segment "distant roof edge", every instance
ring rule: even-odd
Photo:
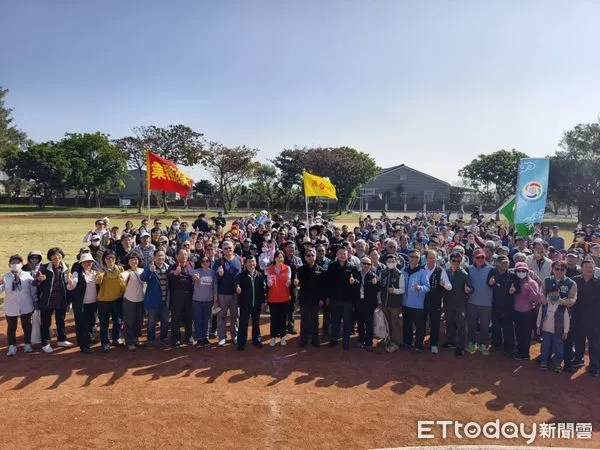
[[[404,164],[400,164],[400,165],[382,169],[379,175],[382,175],[398,169],[403,167],[407,169],[417,173],[435,180],[446,185],[451,186],[451,184],[445,181],[438,178],[432,176],[423,172],[419,171]]]

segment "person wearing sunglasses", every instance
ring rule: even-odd
[[[372,263],[368,256],[364,256],[361,260],[361,268],[359,272],[359,297],[355,305],[358,328],[359,340],[357,347],[366,349],[368,352],[373,351],[374,316],[374,312],[377,306],[378,294],[380,287],[378,278],[372,269]]]
[[[529,353],[532,331],[535,327],[534,323],[536,319],[535,310],[535,306],[539,297],[539,286],[537,282],[530,277],[530,269],[526,263],[518,263],[515,267],[515,274],[517,278],[517,283],[512,282],[508,293],[514,295],[514,320],[516,340],[516,349],[515,360],[529,360]]]
[[[564,306],[569,309],[575,305],[578,293],[578,286],[572,279],[566,276],[567,268],[567,264],[563,261],[557,261],[552,264],[552,276],[545,279],[542,286],[539,298],[539,303],[541,303],[542,307],[548,304],[548,297],[547,293],[557,291],[559,296],[557,303],[558,306]],[[571,318],[567,338],[564,342],[564,352],[563,357],[564,365],[563,370],[566,372],[574,372],[573,366],[575,333],[573,327],[573,322]]]
[[[441,346],[444,348],[455,348],[455,356],[461,356],[465,353],[466,329],[467,296],[472,290],[472,282],[466,270],[461,267],[463,260],[463,255],[456,251],[450,254],[450,268],[446,269],[447,275],[452,288],[444,297],[444,308],[446,319],[446,337],[447,341]]]
[[[468,271],[473,287],[472,292],[469,292],[469,301],[467,310],[468,332],[468,342],[467,351],[472,354],[480,350],[483,355],[489,355],[488,345],[489,329],[491,321],[493,300],[493,291],[488,283],[492,273],[492,267],[486,263],[486,257],[485,252],[481,249],[476,249],[473,253],[474,264],[468,267]],[[477,336],[477,329],[479,325],[479,336]]]
[[[307,250],[304,256],[305,264],[299,267],[297,271],[297,275],[293,280],[293,285],[299,287],[299,301],[301,312],[300,341],[299,346],[304,348],[310,340],[312,346],[316,348],[320,347],[318,331],[318,315],[320,307],[324,304],[326,297],[326,287],[325,283],[326,269],[316,264],[316,251],[312,248]]]

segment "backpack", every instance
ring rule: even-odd
[[[374,322],[373,326],[374,336],[377,338],[382,339],[387,342],[389,339],[389,327],[387,321],[383,312],[380,308],[376,308],[374,312],[373,318]]]

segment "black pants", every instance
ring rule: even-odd
[[[248,328],[249,322],[251,319],[252,329],[252,342],[260,342],[260,307],[252,309],[252,308],[246,305],[244,306],[240,306],[238,320],[238,331],[237,336],[238,342],[238,346],[242,347],[246,345],[248,338]]]
[[[403,319],[403,342],[405,346],[413,346],[413,326],[416,332],[414,339],[414,348],[422,348],[425,334],[425,314],[423,309],[420,309],[408,307],[403,307],[402,311]]]
[[[287,332],[290,333],[294,331],[295,323],[294,315],[295,305],[294,295],[292,295],[291,300],[288,304],[288,310],[286,320],[287,318]]]
[[[111,301],[98,301],[98,312],[100,323],[100,333],[101,343],[103,346],[109,344],[108,334],[109,322],[112,317],[112,332],[111,334],[113,345],[119,345],[118,341],[120,337],[122,321],[122,299]]]
[[[519,357],[525,358],[529,358],[529,353],[531,341],[531,334],[535,324],[535,310],[525,312],[514,312],[514,317],[517,345],[517,353]]]
[[[185,343],[189,340],[192,335],[192,321],[191,300],[192,302],[191,293],[184,295],[179,293],[176,295],[172,295],[170,304],[171,314],[171,344],[173,345],[177,342],[181,342],[181,325],[183,320],[183,322],[185,333]]]
[[[139,337],[141,336],[144,316],[144,308],[143,301],[139,302],[132,302],[124,298],[123,303],[123,316],[125,340],[127,345],[134,345]]]
[[[563,354],[564,366],[566,368],[571,367],[572,363],[574,362],[575,352],[574,348],[576,339],[576,331],[574,328],[575,324],[571,318],[569,330],[567,338],[564,342],[564,350]]]
[[[492,313],[492,346],[496,348],[502,347],[505,354],[513,353],[515,345],[514,311],[508,311],[500,307],[493,306]]]
[[[21,324],[24,334],[24,344],[31,344],[32,321],[31,323],[32,312],[27,314],[23,314],[19,316],[6,316],[7,324],[7,328],[8,344],[16,346],[16,337],[17,323],[20,316]]]
[[[286,323],[289,312],[289,300],[288,302],[276,303],[269,303],[270,319],[270,334],[271,338],[280,337],[285,337],[286,333]]]
[[[352,316],[353,304],[346,302],[333,302],[330,304],[331,312],[331,327],[330,342],[338,342],[341,325],[343,320],[342,339],[343,344],[349,345],[352,322]]]
[[[430,346],[438,346],[440,332],[441,316],[441,309],[436,310],[425,310],[424,315],[424,322],[425,329],[427,324],[427,320],[429,320],[430,332]]]
[[[329,337],[330,333],[331,319],[331,313],[330,306],[325,302],[323,302],[323,306],[321,307],[322,311],[323,318],[322,331],[323,336],[328,337]]]
[[[449,305],[445,308],[446,320],[446,336],[447,342],[453,344],[460,350],[464,350],[466,339],[466,310],[465,306]]]
[[[359,341],[367,346],[373,346],[373,324],[374,320],[373,318],[376,305],[374,302],[365,300],[358,300],[356,307],[356,312],[358,327]]]
[[[50,343],[50,330],[52,315],[54,314],[58,340],[59,342],[63,342],[67,340],[65,332],[65,320],[66,308],[61,308],[57,309],[40,309],[41,329],[41,333],[42,345],[44,346]]]
[[[75,318],[76,336],[78,344],[81,350],[90,347],[91,340],[93,336],[93,331],[96,319],[97,303],[93,303],[89,304],[83,304],[73,305],[73,310]]]
[[[217,315],[212,315],[211,320],[210,330],[210,334],[215,335],[216,335],[217,331]]]
[[[301,312],[301,319],[300,336],[301,342],[306,343],[310,340],[315,343],[319,341],[318,334],[318,321],[319,305],[307,304],[300,304]]]

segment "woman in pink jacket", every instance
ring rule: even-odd
[[[515,274],[517,278],[517,282],[512,284],[509,288],[509,293],[515,295],[514,300],[514,320],[517,345],[516,360],[530,360],[529,351],[531,340],[531,334],[535,327],[536,316],[535,311],[535,306],[539,296],[540,290],[540,286],[530,275],[530,271],[528,265],[523,262],[518,262],[515,267]]]

